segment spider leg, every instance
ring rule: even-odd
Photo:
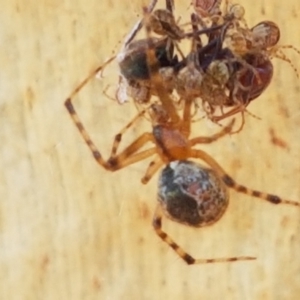
[[[229,4],[229,0],[225,0],[225,3],[224,10],[227,15],[228,12]]]
[[[234,132],[231,133],[236,133],[240,132],[243,128],[245,123],[245,118],[244,113],[246,110],[246,108],[250,102],[250,100],[246,99],[240,99],[235,96],[237,93],[238,89],[240,89],[244,91],[249,91],[249,87],[244,87],[241,83],[237,83],[234,88],[232,92],[230,97],[232,97],[234,103],[237,105],[225,113],[223,112],[222,111],[222,115],[216,116],[212,116],[211,120],[217,123],[223,119],[224,119],[238,113],[241,113],[242,119],[242,121],[239,128]]]
[[[275,57],[284,61],[288,63],[292,68],[296,74],[297,78],[299,78],[299,73],[297,69],[290,59],[282,52],[280,48],[286,49],[290,48],[294,50],[299,54],[300,54],[299,50],[294,47],[291,45],[282,45],[284,46],[279,46],[276,48],[275,49],[277,50],[274,50],[274,57]]]
[[[241,103],[239,104],[225,113],[221,114],[223,115],[216,116],[212,116],[212,118],[211,118],[213,122],[218,122],[224,119],[234,115],[240,112],[242,112],[246,110],[246,106],[243,104]]]
[[[148,46],[149,48],[147,52],[147,63],[150,75],[151,75],[151,83],[155,90],[157,95],[160,95],[160,100],[163,107],[167,112],[173,122],[177,123],[180,119],[172,100],[168,93],[165,89],[161,75],[159,73],[159,69],[160,67],[156,57],[155,51],[155,47],[153,42],[149,37],[148,40]],[[144,9],[144,17],[143,21],[146,29],[147,36],[150,37],[151,27],[149,23],[149,11],[146,9]]]
[[[190,156],[194,158],[198,158],[202,160],[206,163],[215,171],[216,171],[225,184],[230,188],[234,189],[235,191],[249,195],[269,202],[273,204],[284,204],[296,206],[300,206],[300,203],[295,201],[283,199],[279,196],[251,189],[243,185],[239,184],[223,170],[223,168],[209,155],[203,151],[199,149],[191,149]]]
[[[237,129],[233,132],[231,133],[234,134],[238,133],[243,129],[245,122],[245,113],[244,115],[245,110],[245,109],[241,111],[242,122],[241,123],[238,129]]]
[[[197,25],[198,25],[198,21],[202,27],[202,28],[206,29],[207,27],[200,17],[194,13],[192,13],[191,16],[191,22],[194,35],[193,37],[192,44],[192,49],[195,49],[196,51],[202,48],[203,46],[202,42],[199,35],[196,34],[197,30],[199,29]]]
[[[161,204],[158,204],[153,218],[153,226],[155,231],[157,235],[175,251],[179,256],[181,258],[189,265],[194,264],[205,264],[209,263],[230,262],[249,260],[253,260],[257,258],[248,256],[233,257],[223,258],[201,259],[196,259],[189,254],[174,241],[167,233],[162,230],[162,223],[163,211],[160,205]]]
[[[145,174],[141,181],[142,181],[143,184],[147,184],[155,173],[164,165],[164,163],[159,156],[153,161],[151,161]]]
[[[249,111],[246,108],[250,102],[250,101],[245,102],[247,103],[241,103],[243,102],[237,103],[237,105],[225,113],[224,111],[222,114],[223,115],[213,115],[211,118],[212,121],[218,124],[218,122],[224,119],[232,116],[238,113],[241,113],[242,117],[242,121],[240,127],[234,132],[231,133],[236,133],[242,130],[243,127],[245,123],[245,118],[244,113],[246,112],[256,119],[260,120],[260,118]]]
[[[124,41],[124,48],[133,40],[136,35],[140,30],[142,27],[144,20],[143,18],[136,23],[130,32],[126,37]],[[148,14],[150,14],[153,10],[156,5],[157,1],[158,0],[152,0],[146,9]]]
[[[257,69],[250,64],[248,63],[240,57],[238,56],[234,57],[236,58],[228,58],[227,61],[230,62],[237,62],[241,64],[244,68],[249,70],[253,72],[253,74],[256,79],[259,85],[260,84],[262,83],[262,80]],[[241,71],[243,71],[242,69]]]
[[[166,0],[166,9],[172,13],[174,9],[174,0]]]
[[[145,109],[141,111],[140,111],[134,119],[133,119],[115,136],[114,141],[113,143],[110,158],[115,157],[120,143],[121,143],[122,137],[127,130],[136,122],[145,114],[146,110]]]
[[[152,133],[144,133],[134,141],[119,154],[109,158],[107,161],[104,160],[101,154],[90,137],[84,126],[80,120],[71,102],[70,98],[66,100],[65,105],[73,121],[78,129],[86,144],[87,144],[95,159],[99,164],[107,170],[114,171],[125,167],[129,165],[142,160],[158,152],[155,147],[143,151],[137,152],[148,142],[153,142],[154,144],[154,139]],[[120,139],[120,135],[116,135],[114,144],[112,152],[114,153],[117,144]]]
[[[66,98],[65,105],[69,100],[71,104],[72,99],[76,96],[85,85],[92,79],[109,64],[116,58],[116,55],[115,55],[111,57],[108,60],[100,66],[95,69],[73,90],[67,99]]]
[[[182,59],[185,59],[185,56],[179,46],[177,42],[175,41],[174,40],[174,45],[175,47]]]
[[[116,101],[115,100],[117,99],[109,95],[108,91],[110,87],[110,85],[106,85],[106,87],[102,90],[104,91],[102,91],[104,96],[108,98],[110,100]]]
[[[190,139],[189,142],[191,147],[197,144],[201,144],[205,143],[205,144],[214,142],[220,138],[224,137],[226,135],[231,133],[235,120],[234,118],[229,124],[220,131],[217,133],[208,137],[198,137]]]
[[[154,138],[152,134],[145,132],[128,146],[119,154],[113,157],[110,157],[108,160],[109,165],[115,168],[119,169],[144,159],[152,155],[157,153],[157,151],[156,147],[150,148],[149,149],[138,152],[138,150],[142,148],[146,143],[151,142],[155,143]]]
[[[154,147],[149,149],[141,151],[137,153],[133,154],[127,156],[125,152],[124,155],[117,156],[108,160],[107,163],[108,166],[110,171],[115,171],[123,168],[140,161],[145,159],[157,153],[157,149]]]
[[[191,127],[191,118],[192,120],[191,112],[191,108],[193,100],[191,97],[187,97],[184,101],[183,118],[182,125],[182,129],[181,129],[184,134],[188,137],[190,135]]]

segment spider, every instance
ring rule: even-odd
[[[126,62],[126,54],[127,56],[126,48],[129,47],[129,59],[136,47],[135,48],[134,44],[130,46],[133,40],[142,27],[142,23],[143,19],[140,19],[134,26],[124,40],[122,48],[118,54],[110,57],[105,63],[98,67],[90,73],[82,83],[82,86],[78,86],[79,90],[85,85],[93,78],[99,74],[102,75],[103,70],[113,61],[117,58],[121,71],[121,75],[119,77],[119,84],[116,93],[116,97],[119,103],[121,104],[127,101],[127,96],[132,95],[143,102],[143,99],[147,99],[149,93],[147,83],[145,85],[141,85],[133,79],[136,78],[130,78],[131,74],[128,74],[128,82],[126,79],[126,73],[123,77],[122,71],[127,69],[128,65]],[[172,49],[168,49],[171,53],[167,53],[164,47],[163,42],[160,42],[157,48],[158,56],[159,54],[158,60],[162,59],[163,63],[166,64],[171,63],[171,61],[166,62],[166,56],[169,60],[172,55]],[[142,79],[146,76],[142,72],[142,70],[134,69],[134,65],[131,69],[133,72],[132,76],[137,76],[141,75]],[[157,0],[151,0],[151,1],[147,8],[148,13],[151,13],[154,9],[157,3]],[[136,46],[143,46],[143,42],[140,41]],[[107,95],[105,89],[104,93],[108,98],[112,98]],[[123,69],[122,67],[122,63],[125,58]],[[146,87],[144,90],[144,86]]]
[[[192,14],[193,33],[183,33],[176,24],[173,15],[173,4],[171,0],[166,0],[166,9],[152,11],[155,5],[155,1],[150,4],[148,10],[149,16],[148,25],[155,33],[167,36],[163,39],[151,38],[153,43],[155,43],[156,55],[160,66],[159,71],[166,88],[171,95],[174,88],[180,89],[180,85],[184,85],[183,80],[187,80],[189,86],[194,80],[190,81],[189,75],[182,79],[181,73],[177,81],[178,71],[183,68],[187,60],[178,61],[177,55],[174,55],[174,46],[176,46],[176,41],[186,37],[191,37],[198,42],[198,49],[209,49],[209,47],[203,47],[199,35],[204,34],[210,35],[217,31],[224,26],[213,26],[200,30],[195,25],[197,20],[194,14]],[[123,49],[117,56],[121,75],[119,78],[119,84],[116,97],[120,103],[127,101],[128,97],[133,98],[135,104],[139,110],[149,103],[156,90],[152,88],[152,84],[147,67],[146,55],[147,45],[147,39],[133,40],[138,31],[142,25],[138,22],[139,26],[135,26],[126,40]],[[209,74],[199,74],[196,70],[197,81],[194,88],[187,86],[183,86],[189,93],[196,89],[198,94],[202,95],[204,103],[209,103],[214,97],[211,95],[215,95],[217,99],[215,104],[226,105],[228,96],[224,92],[225,89],[223,85],[217,86],[214,78]],[[225,118],[223,115],[222,116],[210,117],[214,122],[220,121],[216,118]],[[212,45],[216,40],[220,42],[220,36],[208,45]],[[217,57],[210,55],[210,61],[212,61]],[[218,48],[219,44],[215,43],[213,48]],[[206,79],[202,81],[202,77]],[[206,58],[206,65],[208,60]],[[217,87],[216,91],[214,87]],[[174,103],[176,102],[174,97]]]
[[[290,60],[285,55],[280,49],[291,48],[298,53],[300,53],[293,45],[277,45],[280,37],[280,32],[279,28],[274,22],[268,21],[262,21],[249,30],[248,33],[241,37],[241,41],[235,44],[239,47],[234,47],[234,54],[239,53],[244,61],[255,69],[256,74],[249,68],[243,68],[241,65],[235,75],[226,83],[226,86],[229,90],[229,101],[225,101],[225,97],[222,104],[226,106],[233,106],[235,107],[226,113],[219,116],[214,115],[213,120],[217,122],[238,112],[242,113],[250,102],[260,96],[270,83],[273,75],[273,65],[271,60],[274,56],[289,63],[294,70],[297,76],[299,76],[297,70]]]
[[[172,0],[166,0],[166,9],[158,9],[152,12],[148,10],[149,16],[148,25],[154,33],[158,34],[160,38],[152,38],[156,45],[156,54],[160,66],[159,71],[166,87],[171,95],[174,87],[174,79],[176,75],[175,67],[180,66],[178,57],[174,53],[175,48],[183,60],[185,57],[178,45],[178,41],[186,38],[190,38],[196,35],[206,34],[210,32],[216,31],[223,26],[214,26],[189,33],[185,33],[176,23],[173,13],[174,5]],[[151,82],[147,66],[146,57],[147,39],[133,40],[138,31],[134,29],[130,35],[130,42],[125,43],[122,51],[117,56],[119,66],[121,75],[119,78],[119,86],[117,90],[117,98],[120,103],[127,101],[128,96],[134,99],[134,104],[148,104],[152,95],[155,95],[155,91],[151,86]]]
[[[125,41],[123,48],[117,56],[117,58],[120,70],[119,85],[117,89],[116,96],[117,100],[121,103],[127,101],[128,96],[133,98],[135,103],[140,104],[148,103],[153,92],[151,89],[151,80],[150,82],[146,61],[146,54],[147,40],[145,39],[134,41],[133,40],[142,26],[142,22],[139,21],[134,27],[129,36]],[[159,9],[152,12],[156,4],[157,0],[152,0],[149,6],[148,11],[150,16],[149,21],[153,31],[160,35],[164,35],[168,37],[160,41],[157,37],[155,41],[157,45],[156,49],[157,57],[161,67],[161,74],[164,75],[164,80],[167,84],[169,76],[172,76],[172,66],[178,63],[177,55],[174,56],[174,45],[171,40],[183,38],[184,32],[177,26],[172,12],[174,4],[172,0],[166,0],[166,9]],[[172,91],[172,85],[168,88]]]
[[[229,97],[221,103],[225,106],[230,107],[234,106],[233,108],[219,116],[215,115],[213,116],[213,120],[217,122],[223,119],[233,115],[239,112],[243,113],[251,101],[259,97],[265,90],[269,85],[273,76],[273,65],[269,59],[265,56],[260,53],[255,53],[253,54],[248,54],[244,56],[245,61],[255,68],[260,78],[260,82],[258,82],[257,78],[251,70],[243,68],[235,72],[234,76],[226,83],[226,87],[228,88],[229,92]]]
[[[94,70],[86,79],[83,84],[84,85],[97,74],[102,72],[107,65],[117,58],[120,71],[119,82],[116,94],[116,97],[119,103],[125,103],[129,97],[133,98],[135,104],[140,111],[145,105],[148,106],[153,95],[155,96],[155,89],[152,88],[152,84],[147,66],[147,61],[146,57],[148,38],[136,40],[134,38],[143,25],[138,21],[126,38],[122,49],[117,55],[110,58],[101,66]],[[152,0],[147,9],[150,16],[148,24],[153,31],[167,36],[162,38],[154,37],[148,37],[155,46],[156,57],[159,64],[159,71],[165,86],[170,94],[174,91],[174,79],[181,65],[176,54],[174,52],[175,45],[173,41],[185,38],[191,38],[197,35],[207,34],[209,32],[218,30],[222,26],[217,26],[205,29],[198,30],[188,33],[182,33],[175,38],[172,34],[173,30],[176,32],[175,25],[171,18],[173,4],[171,0],[166,0],[166,10],[157,10],[152,12],[157,1]],[[161,30],[158,29],[157,21],[161,23]],[[170,17],[169,19],[163,16],[163,11]],[[106,94],[106,89],[104,92],[110,99],[111,97]],[[165,32],[162,28],[166,28]]]
[[[208,33],[208,43],[203,47],[201,41],[197,40],[198,47],[194,48],[188,56],[186,60],[186,65],[178,74],[175,87],[181,97],[185,97],[186,93],[192,93],[196,99],[200,97],[205,112],[209,119],[216,123],[237,113],[242,113],[242,122],[237,132],[241,131],[245,122],[244,117],[244,112],[251,101],[259,97],[269,85],[273,76],[273,65],[270,58],[276,57],[289,62],[298,76],[298,72],[292,63],[284,54],[281,49],[290,48],[299,53],[297,49],[291,45],[285,46],[277,46],[280,36],[280,31],[278,27],[274,22],[268,21],[262,21],[250,29],[240,26],[240,21],[244,10],[240,10],[236,4],[228,8],[228,12],[224,17],[224,26],[218,31],[213,31]],[[218,12],[221,13],[219,8],[221,1],[197,1],[193,4],[206,10],[208,15],[213,15]],[[199,16],[193,15],[192,21],[194,33],[198,30]],[[216,114],[216,109],[220,109],[221,114]],[[227,1],[225,6],[228,7]]]
[[[127,101],[129,97],[133,98],[135,104],[143,104],[148,103],[153,93],[146,65],[146,61],[145,48],[147,44],[146,39],[133,41],[142,26],[142,22],[138,21],[125,40],[123,48],[117,56],[117,60],[120,68],[119,84],[116,93],[116,97],[119,103],[123,103]],[[152,31],[159,35],[161,39],[156,38],[157,46],[157,54],[158,60],[161,66],[160,70],[162,77],[170,92],[172,92],[173,88],[172,83],[173,71],[172,67],[178,63],[177,55],[174,55],[174,47],[180,54],[182,58],[184,56],[179,47],[177,42],[184,38],[189,36],[178,26],[173,14],[174,6],[173,0],[165,0],[166,9],[159,9],[153,10],[158,0],[152,0],[148,7],[149,19],[149,26],[151,26]]]
[[[166,243],[188,264],[226,262],[256,259],[248,256],[206,259],[195,259],[177,244],[162,228],[162,217],[165,215],[175,221],[191,226],[199,227],[216,222],[222,215],[226,208],[228,200],[228,188],[232,188],[238,192],[262,199],[273,204],[285,204],[299,207],[300,203],[283,199],[278,196],[254,190],[239,184],[225,172],[216,160],[207,153],[194,147],[199,144],[211,143],[229,134],[233,125],[233,121],[214,135],[207,137],[201,136],[190,138],[191,130],[191,109],[193,98],[189,97],[185,99],[182,117],[177,111],[171,98],[162,81],[155,52],[155,46],[149,37],[148,42],[147,61],[153,87],[158,95],[160,102],[156,104],[151,104],[147,111],[151,117],[152,131],[143,133],[118,154],[118,148],[124,133],[144,114],[145,110],[141,112],[115,136],[110,157],[105,160],[86,130],[77,113],[72,102],[74,97],[84,86],[85,80],[76,88],[65,101],[65,105],[73,121],[96,161],[100,166],[109,171],[116,171],[155,155],[155,158],[150,163],[144,175],[141,180],[143,184],[147,184],[152,177],[162,166],[167,165],[160,175],[159,186],[159,200],[153,220],[154,231]],[[208,165],[210,169],[204,168],[186,160],[199,159]],[[176,190],[177,198],[172,197],[172,193],[176,187],[181,187],[181,192],[189,192],[186,196]],[[144,9],[146,29],[149,36],[150,29],[147,25],[148,12]],[[147,144],[153,144],[149,149],[141,150]],[[170,169],[174,170],[176,174],[169,176]],[[200,216],[193,219],[189,213]]]
[[[273,73],[273,66],[269,59],[259,53],[248,54],[244,56],[243,60],[236,58],[229,48],[220,48],[222,36],[216,37],[211,41],[207,45],[203,46],[199,36],[196,34],[192,44],[192,49],[176,77],[174,86],[181,98],[190,97],[196,99],[200,98],[200,101],[209,119],[217,123],[221,120],[237,113],[241,111],[243,119],[240,127],[236,132],[240,131],[244,124],[244,118],[243,113],[250,101],[258,97],[266,88],[270,83]],[[191,16],[194,33],[198,31],[198,27],[194,21],[196,16],[193,13]],[[216,108],[221,108],[222,115],[215,115]],[[234,107],[226,112],[222,109],[233,106]]]
[[[250,29],[244,19],[245,10],[240,4],[229,4],[229,0],[225,0],[224,9],[222,13],[221,6],[222,0],[193,0],[193,6],[198,16],[197,21],[202,27],[205,26],[203,19],[207,18],[211,20],[212,24],[227,24],[222,29],[221,35],[223,35],[222,42],[226,48],[227,47],[237,56],[243,56],[243,54],[255,51],[258,52],[262,52],[270,58],[276,57],[289,63],[299,78],[299,74],[289,58],[287,58],[281,49],[292,49],[300,55],[300,51],[292,45],[277,45],[280,37],[280,31],[278,25],[271,21],[262,21]],[[221,33],[211,32],[212,38]]]

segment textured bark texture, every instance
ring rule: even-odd
[[[0,298],[5,300],[66,299],[78,300],[87,299],[170,299],[174,300],[261,299],[267,300],[300,299],[300,208],[275,205],[232,191],[228,211],[216,224],[205,228],[192,229],[164,219],[163,227],[185,250],[197,258],[215,258],[247,255],[258,257],[255,261],[187,266],[173,251],[156,236],[151,224],[156,203],[157,175],[144,187],[140,181],[150,161],[145,161],[111,174],[96,164],[63,105],[65,98],[78,83],[120,47],[120,41],[141,15],[142,0],[122,1],[111,0],[49,1],[37,1],[3,0],[0,13],[0,123],[0,169]],[[259,190],[270,192],[300,202],[300,122],[299,79],[288,63],[274,58],[274,77],[268,90],[249,106],[250,111],[262,120],[246,115],[246,126],[240,134],[225,138],[203,149],[212,155],[237,182]],[[133,104],[119,105],[103,95],[103,91],[110,82],[115,84],[117,69],[113,64],[104,72],[102,81],[94,79],[75,100],[75,105],[84,123],[104,156],[108,157],[113,137],[137,113]],[[300,2],[296,0],[241,1],[246,10],[246,20],[250,27],[262,20],[273,20],[281,27],[281,44],[292,44],[299,48],[299,20]],[[143,120],[123,138],[122,146],[134,139],[138,134],[151,129],[149,121]],[[208,135],[220,129],[204,120],[194,124],[193,135]],[[176,1],[176,17],[186,15],[189,1]],[[288,48],[284,52],[300,71],[300,56]],[[107,91],[114,96],[114,85]]]

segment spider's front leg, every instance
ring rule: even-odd
[[[124,41],[124,46],[128,45],[135,37],[142,27],[143,25],[144,20],[142,19],[136,23],[130,32],[126,37]],[[147,8],[146,9],[148,14],[152,13],[157,3],[157,0],[151,0],[151,1]]]
[[[111,171],[115,171],[125,167],[129,165],[142,160],[151,156],[157,152],[155,147],[145,150],[138,152],[146,143],[150,142],[154,142],[153,134],[149,133],[144,133],[123,150],[120,154],[116,155],[117,148],[121,140],[122,133],[131,126],[133,122],[137,120],[137,118],[141,117],[141,113],[121,131],[121,133],[117,134],[114,141],[112,151],[110,158],[106,162],[103,158],[100,152],[94,143],[86,130],[74,108],[70,98],[68,98],[65,103],[65,105],[73,121],[78,129],[86,144],[87,144],[95,159],[101,166],[107,170]]]
[[[230,134],[233,132],[232,129],[235,122],[235,119],[232,119],[232,121],[220,131],[210,136],[204,137],[206,136],[201,136],[190,139],[189,142],[191,147],[197,144],[205,144],[212,143],[225,136],[228,134]]]
[[[156,57],[155,46],[151,38],[151,34],[150,15],[148,10],[144,8],[144,17],[143,21],[146,31],[148,44],[147,57],[147,61],[148,69],[150,74],[150,78],[152,86],[155,87],[155,91],[158,96],[159,94],[160,101],[163,107],[168,114],[173,123],[177,123],[180,119],[176,109],[172,100],[168,93],[165,89],[162,78],[159,72],[160,65]]]

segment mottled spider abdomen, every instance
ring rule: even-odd
[[[199,227],[211,224],[217,221],[223,214],[228,206],[229,198],[228,190],[216,173],[212,170],[190,161],[174,161],[167,165],[162,171],[159,178],[158,199],[162,206],[166,215],[171,219],[177,222],[192,226]]]

